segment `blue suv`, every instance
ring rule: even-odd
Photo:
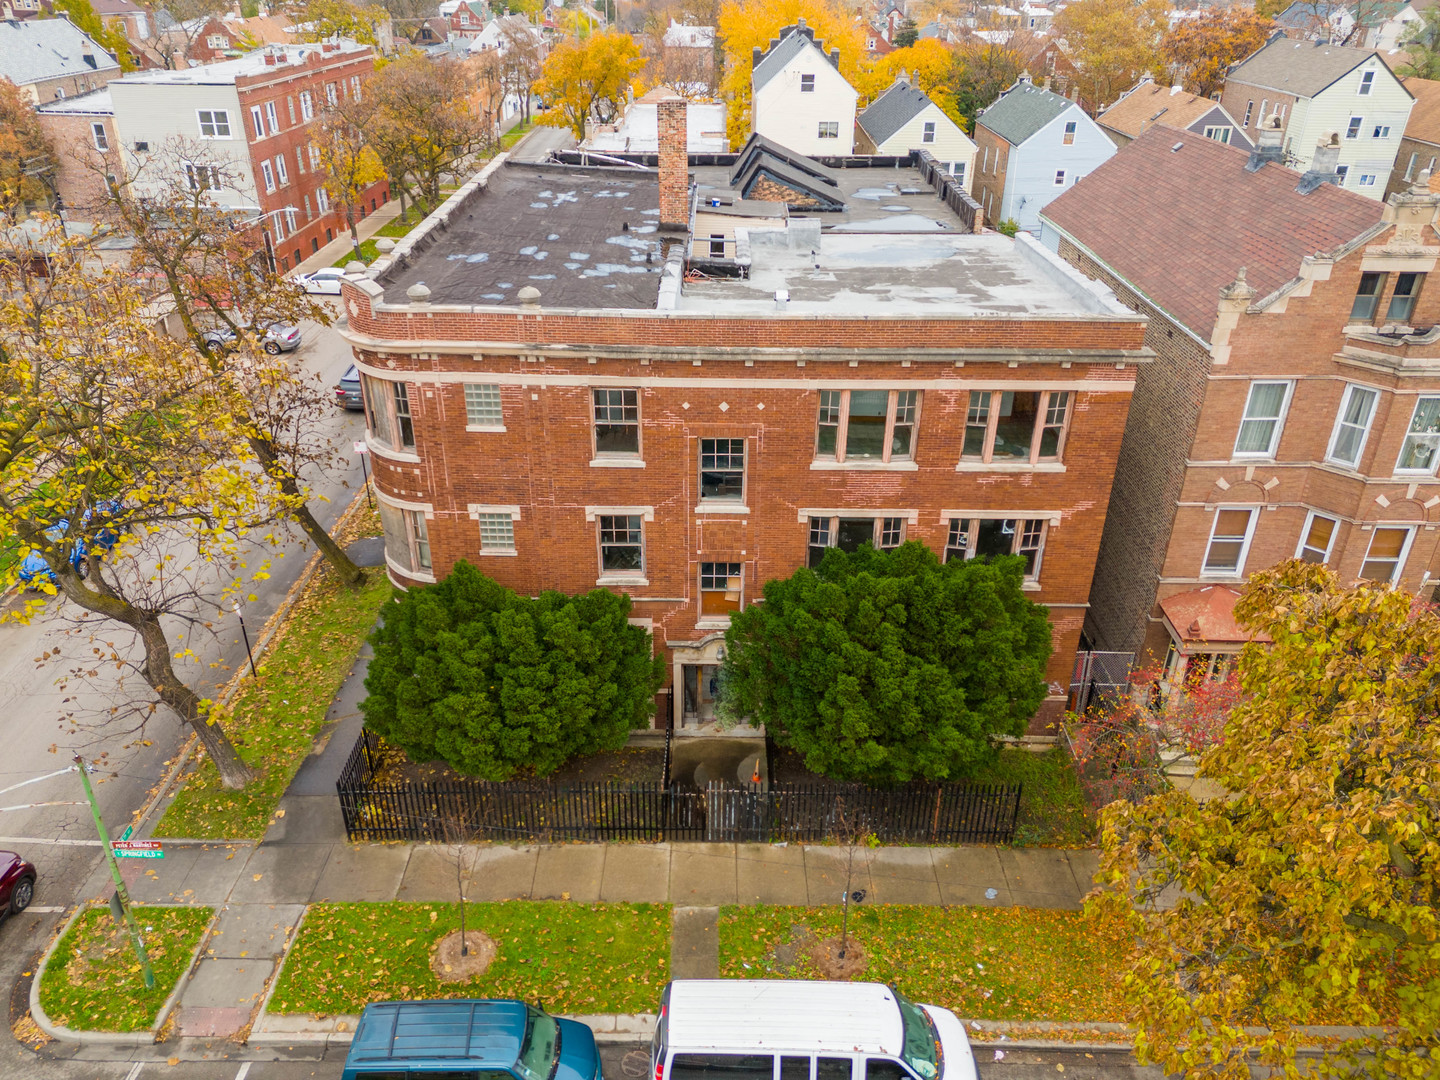
[[[410,1077],[455,1080],[579,1080],[603,1080],[595,1040],[589,1028],[578,1022],[557,1018],[517,1000],[438,1000],[376,1003],[366,1006],[350,1046],[341,1080],[399,1080]]]
[[[115,530],[103,524],[87,539],[83,536],[76,538],[70,550],[69,562],[82,578],[87,572],[86,556],[91,544],[103,555],[113,549],[119,538]],[[43,584],[56,585],[55,576],[45,558],[33,548],[22,561],[16,573],[20,582],[31,587]],[[93,517],[98,514],[103,518],[118,509],[120,502],[112,500],[86,511],[82,520],[88,530]],[[69,529],[69,519],[60,519],[45,530],[45,537],[53,543],[63,542]]]

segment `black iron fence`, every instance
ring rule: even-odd
[[[556,783],[541,781],[492,782],[471,780],[381,782],[373,767],[379,739],[366,730],[356,744],[336,785],[348,837],[353,841],[407,840],[456,842],[481,839],[524,841],[582,840],[779,842],[858,841],[871,835],[883,843],[1008,843],[1013,837],[1021,792],[1020,786],[935,784],[885,790],[843,783],[783,784],[764,789],[711,783],[705,790],[654,782]]]

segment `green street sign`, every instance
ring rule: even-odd
[[[118,848],[114,850],[114,855],[119,858],[151,858],[153,859],[164,858],[164,854],[163,850],[135,850]]]

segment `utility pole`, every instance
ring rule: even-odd
[[[74,758],[102,846],[103,853],[110,868],[120,906],[137,958],[140,962],[145,987],[150,990],[156,983],[150,960],[131,909],[131,903],[127,889],[123,881],[114,852],[89,780],[86,764],[77,753]]]

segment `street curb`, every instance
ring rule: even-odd
[[[151,1045],[157,1042],[157,1037],[174,1006],[195,962],[193,954],[189,966],[176,983],[158,1011],[156,1021],[148,1030],[131,1032],[109,1032],[74,1029],[52,1022],[42,1008],[40,1001],[40,987],[50,959],[59,942],[84,913],[107,906],[85,902],[77,907],[47,947],[36,966],[30,989],[29,1009],[32,1018],[41,1031],[53,1040],[84,1045],[111,1045],[132,1046]],[[196,905],[166,904],[150,904],[143,907],[189,908]],[[214,915],[201,939],[202,946],[214,924]]]

